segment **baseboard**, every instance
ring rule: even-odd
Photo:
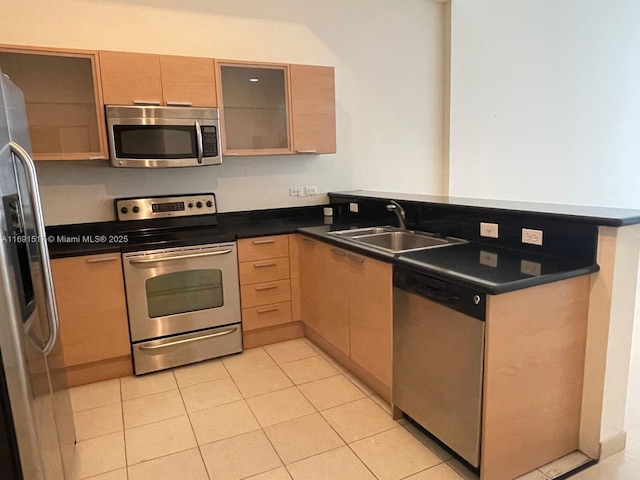
[[[614,454],[623,450],[626,446],[626,442],[627,432],[623,431],[611,437],[604,441],[600,442],[600,451],[599,460],[602,460]]]
[[[243,348],[248,349],[303,337],[304,333],[303,327],[301,322],[292,322],[290,323],[264,328],[246,331],[243,332]]]

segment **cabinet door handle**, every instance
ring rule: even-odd
[[[136,105],[152,105],[157,106],[161,105],[161,102],[157,100],[135,100],[132,102]]]
[[[317,153],[317,150],[313,149],[308,149],[310,150],[296,150],[296,153],[306,154]]]
[[[364,259],[362,257],[352,254],[347,254],[347,257],[351,260],[359,264],[360,264],[364,263]]]
[[[346,256],[346,253],[343,251],[338,249],[332,248],[329,250],[334,254],[338,256]]]
[[[278,287],[278,285],[273,284],[271,285],[256,286],[255,289],[257,291],[264,291],[268,290],[277,289]]]
[[[272,306],[274,307],[270,307],[258,309],[255,311],[259,314],[268,313],[270,312],[279,311],[281,307],[277,306]]]
[[[273,261],[267,261],[263,262],[257,262],[253,264],[254,268],[261,268],[268,267],[272,267],[277,265],[277,262]]]
[[[277,241],[274,239],[264,239],[262,240],[254,240],[252,241],[253,245],[257,245],[270,244],[274,243]]]
[[[192,102],[184,101],[183,102],[179,101],[168,101],[166,102],[167,106],[179,106],[177,107],[184,106],[188,107],[192,106]]]
[[[103,262],[114,261],[118,259],[118,257],[116,256],[110,256],[112,257],[107,257],[91,258],[86,260],[87,263],[98,263]]]
[[[306,237],[303,237],[303,242],[304,242],[309,245],[315,245],[316,243],[315,241]]]

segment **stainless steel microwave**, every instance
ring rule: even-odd
[[[131,106],[112,106],[105,106],[111,164],[116,167],[151,168],[189,167],[222,164],[219,124],[219,112],[217,108],[175,107],[141,105]]]

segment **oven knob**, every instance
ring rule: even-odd
[[[202,202],[198,201],[196,204],[197,209],[198,208],[202,208],[202,204],[203,206]]]
[[[138,206],[134,206],[132,209],[133,213],[138,213],[140,209],[139,208]]]
[[[126,207],[122,207],[120,211],[121,211],[122,214],[124,214],[128,213],[128,208]]]
[[[193,204],[191,201],[188,205],[188,208],[193,208]]]
[[[212,201],[211,202],[210,200],[206,202],[206,206],[210,208],[211,208],[213,204]]]

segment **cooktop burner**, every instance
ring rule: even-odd
[[[163,196],[140,198],[124,198],[115,200],[118,233],[129,237],[127,244],[123,251],[135,251],[235,241],[235,234],[218,226],[215,194],[211,193],[171,196]]]

